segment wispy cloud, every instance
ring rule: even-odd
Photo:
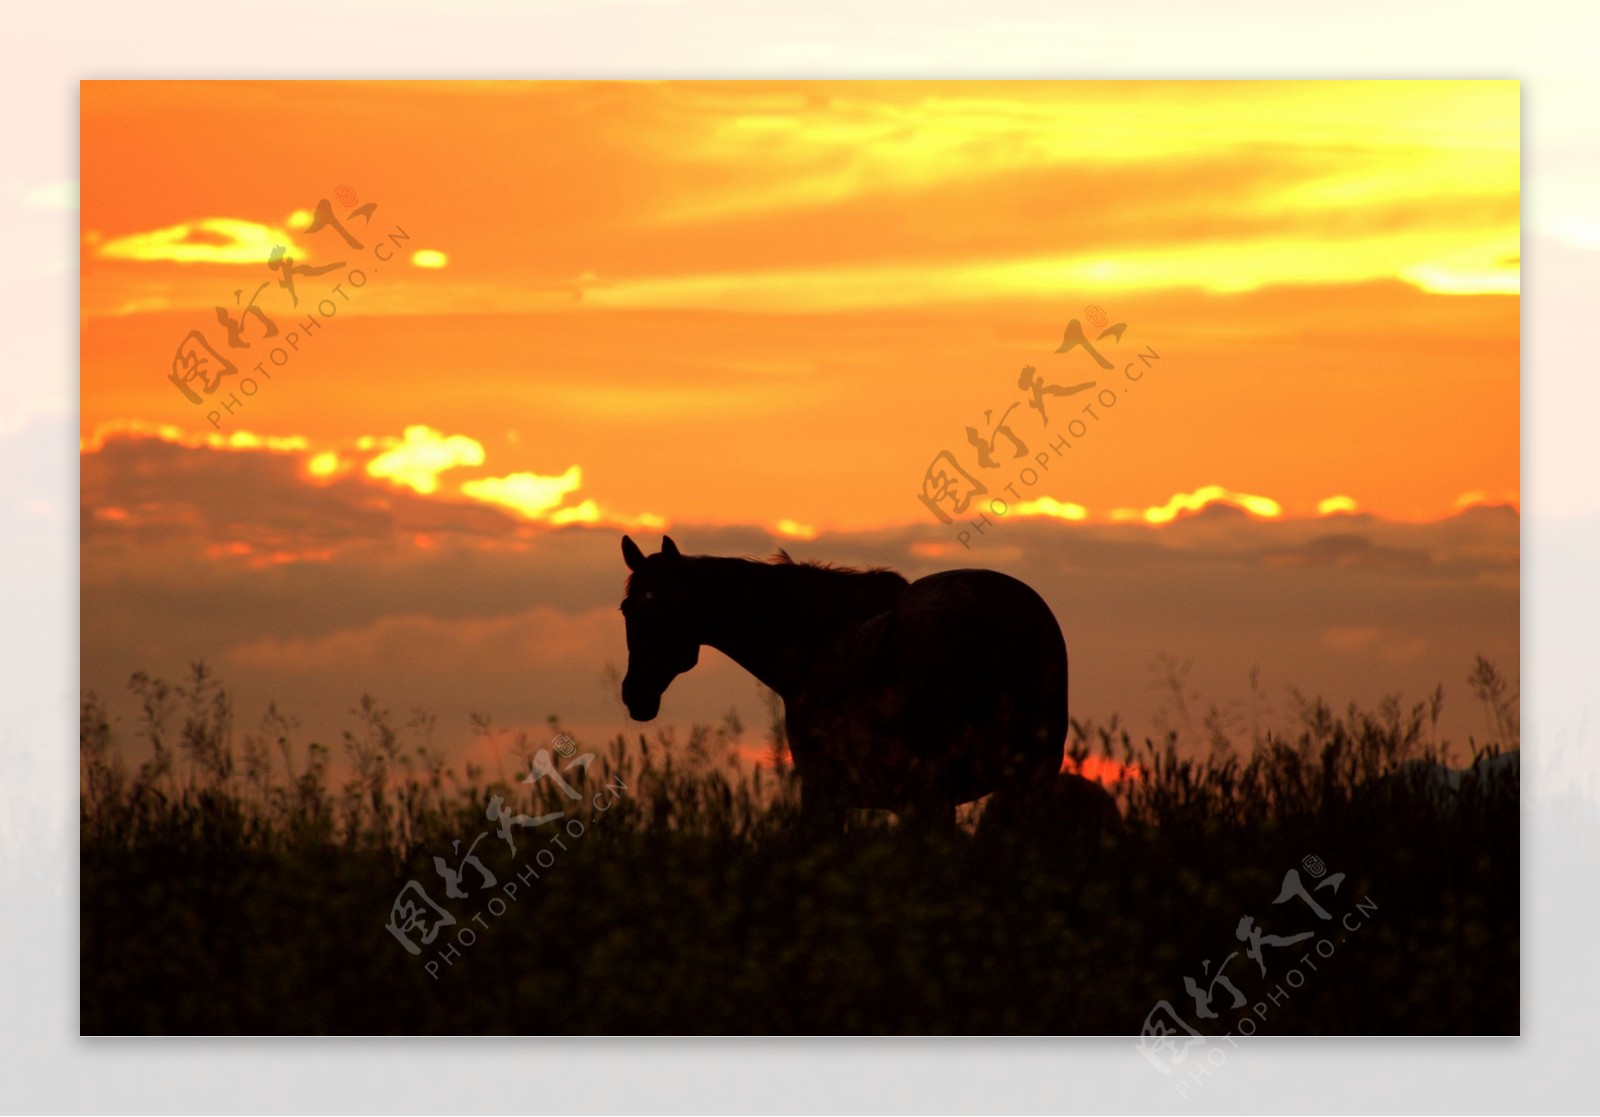
[[[286,229],[237,218],[213,217],[144,232],[127,234],[102,241],[96,252],[103,258],[115,260],[174,262],[184,264],[228,264],[264,266],[275,247],[281,247],[294,257],[307,258],[308,250],[296,245]]]

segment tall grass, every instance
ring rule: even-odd
[[[1069,763],[1137,773],[1113,788],[1125,824],[1112,832],[1065,826],[988,839],[974,808],[954,836],[921,835],[880,814],[859,813],[839,840],[812,841],[799,822],[797,781],[786,759],[780,705],[768,703],[766,741],[750,744],[736,712],[717,725],[624,736],[555,759],[580,801],[549,779],[523,783],[546,739],[472,720],[498,770],[452,766],[435,746],[436,719],[419,709],[399,718],[363,695],[335,751],[308,741],[275,705],[243,733],[225,688],[199,663],[180,685],[135,675],[143,763],[127,761],[100,698],[86,694],[81,711],[83,1027],[84,1032],[1133,1033],[1158,999],[1184,1005],[1183,978],[1242,946],[1233,933],[1241,915],[1285,923],[1273,902],[1285,873],[1313,854],[1346,876],[1338,903],[1369,895],[1383,914],[1272,1017],[1277,1033],[1515,1032],[1518,1020],[1517,783],[1496,764],[1479,764],[1480,778],[1440,778],[1439,692],[1407,707],[1395,698],[1368,712],[1297,695],[1293,724],[1277,729],[1248,714],[1190,701],[1179,669],[1168,672],[1182,704],[1161,741],[1137,741],[1116,724],[1072,723]],[[572,821],[581,832],[492,920],[483,894],[446,902],[434,858],[454,859],[480,833],[483,863],[503,886]],[[416,879],[458,922],[418,957],[385,930],[396,894]],[[1516,746],[1515,694],[1481,658],[1470,680],[1494,737],[1466,745],[1474,763]],[[497,838],[485,808],[494,798],[527,817],[565,811],[561,824],[517,833],[518,855]],[[463,926],[475,942],[441,954]]]

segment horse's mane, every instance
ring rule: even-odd
[[[859,593],[873,597],[895,597],[910,584],[900,572],[887,567],[875,566],[860,568],[813,560],[797,561],[784,549],[780,549],[768,560],[751,558],[735,559],[730,561],[758,567],[778,568],[791,572],[791,576],[819,585],[826,584],[838,593],[846,593],[853,597]],[[631,573],[625,582],[625,596],[632,591],[634,577]],[[716,556],[685,556],[688,561],[699,559],[716,559]],[[719,559],[722,563],[731,560]]]
[[[848,567],[820,561],[797,561],[782,549],[766,562],[751,560],[754,566],[782,572],[781,577],[794,582],[792,593],[809,595],[819,608],[848,615],[869,615],[892,608],[909,583],[903,575],[889,568],[877,566],[862,568]]]
[[[780,567],[795,571],[800,578],[813,578],[819,581],[833,581],[841,587],[852,586],[897,592],[909,586],[906,576],[887,567],[841,567],[836,563],[811,560],[797,562],[780,546],[777,553],[766,561],[767,567]]]
[[[905,577],[889,567],[873,566],[862,568],[842,566],[833,563],[813,560],[797,561],[790,556],[786,550],[780,548],[773,557],[767,560],[768,565],[781,566],[837,577],[865,577],[882,582],[895,582],[902,588],[909,584]]]

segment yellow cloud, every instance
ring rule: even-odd
[[[136,233],[106,241],[98,251],[103,258],[148,261],[265,265],[273,248],[281,246],[292,256],[305,259],[309,254],[294,243],[289,233],[282,228],[234,218],[208,218],[190,223],[184,223],[148,232]]]
[[[321,478],[331,477],[341,470],[341,461],[335,452],[328,451],[320,453],[311,458],[307,466],[308,471],[311,475]]]
[[[422,494],[431,494],[438,489],[438,474],[460,466],[477,466],[484,463],[484,451],[482,445],[469,437],[458,435],[447,436],[422,424],[406,427],[404,441],[384,440],[391,448],[375,457],[367,464],[366,471],[370,476],[388,479]]]
[[[1357,509],[1357,503],[1353,498],[1343,495],[1335,495],[1324,499],[1318,503],[1317,508],[1319,515],[1330,515],[1342,513],[1354,513]]]
[[[859,265],[690,274],[622,279],[584,292],[584,305],[603,308],[692,308],[784,313],[810,313],[977,302],[1087,289],[1110,292],[1189,288],[1222,294],[1243,293],[1276,284],[1346,284],[1398,279],[1434,294],[1515,294],[1520,290],[1519,233],[1515,224],[1468,234],[1455,230],[1427,230],[1322,239],[1276,237],[1172,243],[1100,255],[1048,256],[969,262],[868,263]]]
[[[1491,493],[1481,490],[1474,490],[1463,494],[1456,499],[1455,504],[1456,509],[1465,509],[1477,506],[1487,506],[1506,505],[1517,506],[1519,502],[1519,493],[1504,491],[1497,493]]]
[[[995,253],[990,259],[861,260],[859,266],[623,277],[584,290],[585,305],[736,308],[762,312],[820,312],[980,300],[1088,287],[1100,291],[1190,288],[1233,294],[1276,284],[1344,284],[1395,278],[1434,294],[1516,294],[1519,290],[1519,91],[1516,82],[1378,82],[1019,83],[939,88],[858,86],[844,83],[760,93],[691,87],[673,91],[689,128],[652,156],[720,173],[694,176],[695,190],[667,193],[651,221],[669,226],[823,210],[866,199],[917,196],[959,184],[1070,172],[1091,152],[1096,171],[1114,167],[1130,175],[1201,157],[1219,162],[1206,228],[1234,226],[1259,232],[1198,241],[1181,235],[1111,248],[1100,255]],[[1401,228],[1386,220],[1352,226],[1351,217],[1417,207],[1451,215]]]
[[[1403,267],[1398,271],[1401,279],[1432,294],[1495,294],[1514,295],[1520,293],[1520,246],[1509,233],[1481,242],[1465,249],[1448,253],[1440,258],[1427,260]]]
[[[437,250],[423,249],[414,253],[412,257],[412,264],[420,268],[436,269],[445,267],[448,261],[446,254]]]
[[[816,538],[818,534],[817,528],[786,518],[778,520],[775,530],[781,536],[788,538],[802,540],[810,540]]]
[[[1344,154],[1331,171],[1293,182],[1264,198],[1244,199],[1263,212],[1344,207],[1403,199],[1518,192],[1519,91],[1516,82],[1335,82],[1010,83],[931,92],[831,85],[752,96],[748,91],[688,88],[680,92],[687,113],[699,112],[703,123],[697,134],[677,135],[664,157],[733,170],[665,207],[656,219],[666,223],[707,221],[739,214],[813,208],[859,196],[914,192],[931,183],[999,177],[1018,171],[1080,166],[1088,151],[1097,165],[1127,168],[1220,152],[1272,154],[1286,149],[1332,149]]]
[[[512,508],[529,519],[541,519],[581,485],[581,467],[574,465],[560,476],[544,476],[528,472],[519,472],[506,476],[470,480],[462,484],[460,492],[471,498]],[[592,501],[587,501],[573,509],[565,509],[556,516],[565,515],[565,519],[549,518],[554,522],[591,522],[600,516]]]
[[[598,505],[592,500],[587,499],[577,506],[558,509],[549,517],[551,523],[559,525],[575,523],[594,523],[600,520],[600,511]]]
[[[1083,505],[1067,502],[1060,502],[1046,495],[1035,500],[1021,502],[1012,510],[1015,514],[1023,516],[1053,517],[1069,521],[1084,521],[1089,513]]]
[[[80,453],[94,453],[100,451],[109,440],[116,438],[151,438],[191,448],[244,451],[261,450],[278,453],[301,453],[310,449],[307,440],[300,436],[275,436],[257,435],[248,431],[192,433],[173,425],[133,419],[116,419],[99,423],[87,438],[80,438]]]
[[[1177,493],[1163,505],[1140,509],[1114,509],[1111,515],[1113,520],[1126,521],[1140,520],[1153,524],[1164,524],[1172,521],[1181,513],[1199,511],[1210,504],[1219,502],[1234,505],[1257,517],[1270,519],[1282,516],[1282,508],[1277,502],[1267,497],[1235,492],[1218,485],[1209,485],[1190,493]]]

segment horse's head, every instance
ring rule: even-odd
[[[623,555],[631,574],[621,610],[624,614],[629,661],[622,687],[622,698],[632,719],[649,722],[659,711],[661,696],[674,678],[696,666],[700,647],[691,622],[683,559],[670,537],[664,537],[661,552],[646,557],[632,540],[625,536],[622,542]]]

